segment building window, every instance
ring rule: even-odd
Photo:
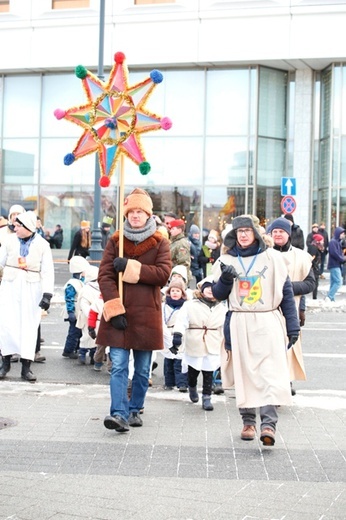
[[[3,12],[9,12],[10,2],[9,0],[0,0],[0,13]]]
[[[175,3],[175,0],[134,0],[134,4],[136,5],[153,4],[162,4]]]
[[[90,0],[52,0],[52,9],[71,9],[82,8],[86,8],[90,7]]]

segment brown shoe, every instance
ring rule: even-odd
[[[260,439],[265,446],[273,446],[275,443],[275,433],[272,429],[268,428],[264,428],[261,432],[261,434]]]
[[[256,434],[256,430],[255,426],[251,425],[244,425],[244,426],[241,432],[241,439],[247,441],[254,440]]]

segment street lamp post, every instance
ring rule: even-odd
[[[102,260],[103,249],[101,245],[102,240],[102,236],[100,228],[100,217],[101,195],[101,190],[99,182],[100,174],[100,168],[97,154],[96,153],[95,162],[94,196],[94,205],[93,226],[90,253],[91,260],[98,263]],[[100,0],[99,32],[99,44],[98,67],[97,77],[103,81],[104,77],[104,68],[103,64],[104,58],[104,38],[105,16],[105,0]]]

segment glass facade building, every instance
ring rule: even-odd
[[[125,193],[137,186],[145,188],[153,198],[155,214],[161,215],[172,211],[185,220],[188,226],[193,222],[205,229],[221,229],[236,216],[245,213],[257,214],[263,226],[282,214],[281,178],[299,176],[301,205],[305,208],[298,223],[308,230],[313,221],[325,221],[329,232],[337,225],[346,224],[346,106],[345,101],[346,69],[343,63],[331,63],[325,70],[303,72],[254,62],[249,64],[175,65],[160,67],[165,79],[146,104],[149,110],[172,119],[173,125],[169,132],[154,132],[142,135],[142,142],[152,169],[148,176],[141,176],[137,166],[125,158]],[[100,204],[102,216],[112,216],[117,226],[118,171],[113,175],[111,186],[101,190],[100,201],[94,198],[96,155],[89,155],[68,167],[63,164],[63,157],[72,150],[81,134],[80,128],[64,120],[58,122],[53,115],[55,108],[65,109],[84,103],[85,97],[81,83],[70,68],[61,66],[42,71],[4,71],[0,60],[0,196],[1,214],[6,215],[11,204],[20,203],[27,209],[37,210],[47,230],[53,231],[57,223],[63,227],[65,239],[63,247],[67,248],[81,220],[93,220],[94,203]],[[152,68],[130,66],[130,85],[144,79]],[[112,64],[104,62],[106,78]],[[298,157],[302,173],[295,167]]]

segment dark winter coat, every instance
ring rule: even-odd
[[[81,244],[82,238],[82,234],[81,230],[80,230],[75,233],[71,246],[68,257],[68,261],[69,260],[74,256],[81,256],[85,258],[89,256],[89,248],[83,247]]]
[[[304,250],[304,234],[302,230],[299,225],[295,224],[293,224],[291,228],[291,244],[295,247],[300,248],[298,249]]]
[[[110,321],[106,322],[103,314],[97,336],[97,344],[128,349],[150,351],[163,349],[162,304],[162,295],[160,290],[167,282],[172,268],[170,256],[169,241],[163,237],[161,233],[156,231],[152,236],[137,245],[133,242],[124,237],[124,257],[135,261],[135,268],[138,267],[138,280],[131,283],[123,282],[123,303],[127,325],[126,330],[119,330],[113,327]],[[113,260],[119,256],[119,232],[115,232],[107,243],[100,266],[98,279],[100,288],[105,304],[105,308],[119,308],[120,310],[110,313],[114,316],[123,313],[119,307],[118,275],[113,268]]]
[[[61,249],[61,248],[63,241],[63,230],[61,229],[56,231],[55,231],[52,237],[51,236],[51,241],[52,245],[56,247],[57,249]]]
[[[199,257],[201,250],[201,244],[199,240],[191,236],[189,236],[190,247],[191,265],[191,271],[194,276],[202,278],[203,276],[203,271],[201,266],[199,262]]]
[[[329,247],[329,238],[328,233],[325,228],[319,228],[318,231],[318,233],[322,235],[324,240],[324,253],[328,253]]]
[[[341,227],[337,227],[334,232],[333,238],[329,241],[329,249],[328,264],[327,268],[329,269],[338,267],[341,268],[342,264],[345,262],[346,258],[343,253],[342,247],[340,241],[340,236],[345,230]]]
[[[307,251],[312,257],[313,258],[312,263],[312,267],[315,277],[316,281],[317,281],[320,274],[321,262],[321,252],[319,248],[313,243],[311,243],[308,247]]]
[[[209,275],[208,268],[208,264],[210,264],[209,268],[211,272],[212,265],[220,256],[220,246],[216,247],[216,249],[212,249],[208,248],[208,246],[204,244],[201,249],[198,260],[199,260],[199,264],[202,266],[203,272],[203,276],[205,277]]]

